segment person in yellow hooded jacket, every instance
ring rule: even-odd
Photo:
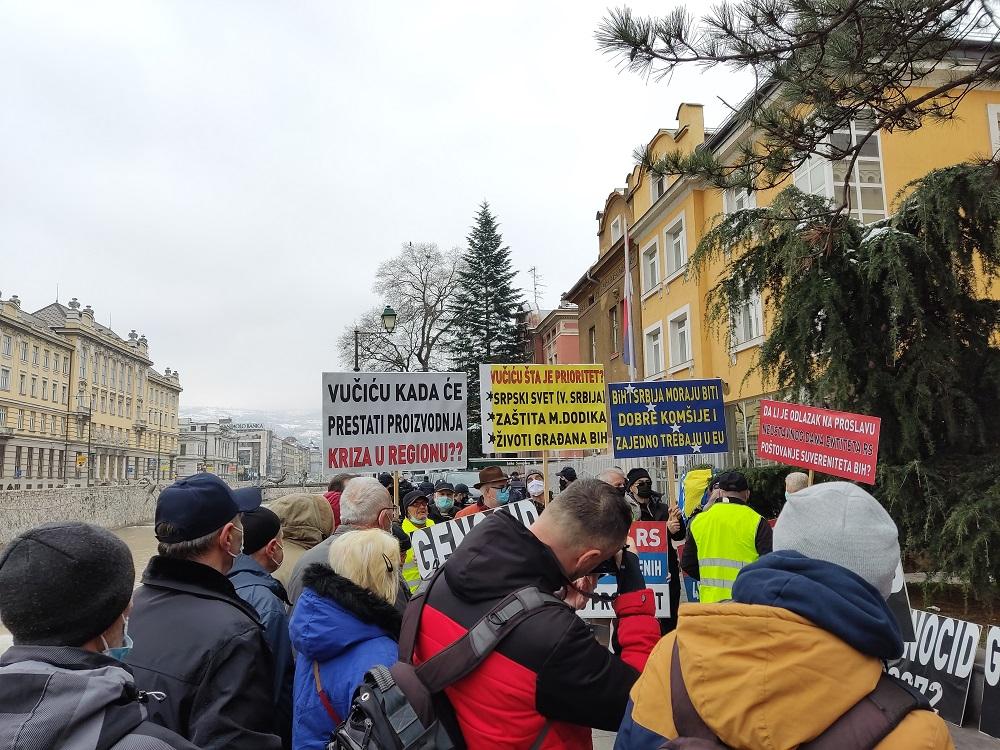
[[[870,731],[865,750],[949,750],[954,747],[946,725],[913,690],[884,674],[883,661],[901,656],[903,645],[898,625],[886,602],[899,559],[897,529],[885,509],[863,489],[845,482],[829,482],[796,493],[789,498],[774,528],[774,552],[743,568],[736,578],[729,603],[682,605],[678,628],[659,642],[631,693],[629,706],[617,736],[615,750],[657,750],[670,741],[691,737],[693,724],[707,732],[710,742],[699,747],[727,747],[745,750],[794,750],[818,738],[879,686],[894,691],[906,707],[898,720]],[[848,742],[837,747],[850,750]]]

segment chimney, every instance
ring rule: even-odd
[[[78,322],[81,320],[80,302],[75,297],[70,300],[66,314],[66,318],[67,322],[73,321]]]
[[[18,296],[16,295],[12,295],[9,301],[10,303],[11,304],[18,308],[20,308],[21,304]]]
[[[94,323],[94,310],[90,305],[86,305],[83,309],[81,314],[83,323],[89,327],[93,327]]]
[[[684,141],[683,150],[693,152],[695,148],[703,143],[705,138],[704,114],[702,104],[682,103],[677,110],[678,130],[674,137],[677,142]]]

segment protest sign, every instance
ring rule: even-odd
[[[897,564],[897,568],[892,585],[892,589],[887,603],[898,624],[904,643],[910,643],[916,640],[913,624],[908,593],[906,586],[903,568],[901,562]]]
[[[422,579],[427,579],[453,554],[470,531],[495,511],[504,511],[514,516],[526,526],[530,526],[539,516],[534,504],[529,501],[521,501],[442,523],[439,523],[414,531],[410,538],[419,573]]]
[[[1000,627],[993,626],[989,629],[986,641],[984,664],[984,684],[980,720],[980,731],[993,737],[1000,738]]]
[[[655,616],[659,618],[670,618],[670,605],[669,588],[670,576],[667,553],[667,547],[670,543],[665,522],[634,522],[628,534],[635,543],[635,548],[647,587],[653,590],[656,601]],[[591,603],[577,612],[581,617],[591,619],[615,618],[613,605],[608,601],[590,602]],[[617,579],[613,576],[604,576],[599,580],[596,593],[613,594],[617,591]]]
[[[919,610],[912,610],[916,640],[905,645],[902,659],[890,662],[889,673],[918,689],[929,699],[930,703],[946,721],[961,726],[971,681],[981,629],[979,625]]]
[[[634,458],[676,455],[724,453],[728,450],[723,396],[721,379],[707,379],[609,384],[609,397],[611,431],[615,458]]]
[[[880,418],[788,403],[766,400],[760,402],[758,457],[786,464],[814,470],[874,485],[880,428]]]
[[[540,365],[480,364],[480,379],[483,452],[489,454],[533,450],[549,450],[603,448],[607,447],[607,418],[605,385],[603,365]]]
[[[334,472],[348,469],[381,470],[421,470],[451,467],[465,467],[467,462],[466,439],[466,375],[461,373],[323,373],[323,445],[326,472]]]

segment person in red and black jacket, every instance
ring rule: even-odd
[[[510,514],[497,512],[473,529],[447,562],[425,603],[416,639],[414,664],[422,663],[458,639],[501,600],[527,585],[562,596],[568,606],[543,606],[521,623],[475,671],[446,690],[469,750],[590,749],[592,728],[615,730],[624,715],[630,692],[659,636],[652,592],[645,587],[636,555],[622,551],[631,522],[631,512],[622,494],[599,480],[579,480],[559,494],[529,530]],[[574,609],[583,606],[597,579],[587,574],[617,553],[621,554],[618,596],[613,605],[620,624],[621,656],[616,656],[600,645]]]

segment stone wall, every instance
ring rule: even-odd
[[[57,489],[0,491],[0,545],[5,544],[22,531],[45,522],[56,521],[80,521],[111,528],[150,523],[153,519],[158,489],[135,485],[83,488],[61,488]],[[268,487],[264,492],[265,502],[285,495],[302,492],[323,493],[325,486],[308,486]]]

